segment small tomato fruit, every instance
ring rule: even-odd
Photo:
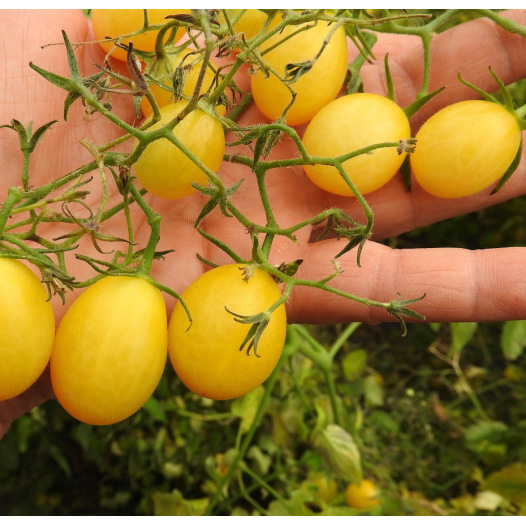
[[[32,385],[43,372],[50,358],[55,332],[55,318],[45,288],[35,274],[21,262],[13,259],[0,258],[0,400],[5,400],[20,394]]]
[[[197,191],[192,185],[193,181],[204,186],[209,182],[206,173],[200,168],[176,146],[167,139],[161,138],[149,144],[134,165],[134,170],[137,178],[144,188],[153,194],[163,198],[172,199],[184,197]],[[173,130],[174,135],[206,166],[215,173],[222,163],[225,148],[225,138],[222,125],[217,119],[200,110],[196,109],[189,113]],[[186,105],[188,101],[182,100],[174,104],[170,104],[161,108],[161,119],[147,130],[152,131],[165,125],[177,116]]]
[[[299,125],[310,121],[317,112],[337,96],[343,84],[347,69],[347,45],[345,31],[340,26],[331,37],[329,42],[310,70],[289,86],[296,92],[296,98],[286,115],[287,125]],[[314,27],[301,31],[303,26],[287,26],[283,31],[272,36],[262,44],[260,51],[264,60],[284,78],[287,64],[295,63],[303,63],[311,60],[316,56],[333,27],[324,21],[319,21]],[[280,117],[292,100],[292,94],[285,84],[272,73],[267,77],[261,68],[251,79],[251,88],[255,103],[261,112],[270,119],[274,120]],[[291,37],[273,49],[269,49],[287,37]]]
[[[144,9],[93,9],[91,21],[96,40],[103,40],[108,37],[115,38],[140,30],[144,25]],[[122,42],[127,45],[131,39],[135,49],[150,52],[154,51],[158,30],[152,30],[126,39]],[[149,25],[159,25],[169,22],[164,18],[169,15],[190,13],[190,10],[158,9],[147,9]],[[107,53],[114,49],[111,56],[124,62],[127,58],[127,52],[123,49],[115,47],[113,41],[99,43]],[[185,29],[181,27],[177,30],[174,42],[180,40],[184,33]],[[166,40],[169,36],[170,30],[166,34]]]
[[[406,115],[398,105],[386,97],[370,93],[356,93],[341,97],[331,102],[317,113],[307,127],[302,140],[308,154],[312,156],[334,158],[374,144],[388,142],[396,142],[410,137],[410,126]],[[341,164],[351,180],[362,194],[372,192],[387,183],[401,167],[406,154],[399,155],[395,147],[391,148],[380,148],[347,160]],[[308,177],[319,187],[334,194],[345,196],[354,194],[335,167],[326,165],[308,165],[303,167]]]
[[[233,29],[238,33],[243,33],[246,41],[253,38],[263,27],[268,18],[266,13],[257,9],[247,9],[239,18],[238,15],[239,10],[235,9],[229,11],[229,16],[232,20],[236,20],[233,25]],[[280,14],[276,14],[269,25],[269,29],[275,27],[281,20]],[[221,24],[225,22],[224,16],[221,13],[220,20]]]
[[[82,292],[69,308],[58,327],[50,365],[52,385],[57,399],[66,411],[80,421],[94,425],[106,425],[118,422],[132,415],[144,404],[154,391],[162,375],[167,360],[167,319],[165,303],[161,293],[156,287],[144,279],[130,276],[106,276]]]
[[[202,63],[199,56],[191,55],[192,50],[187,49],[174,57],[170,56],[163,60],[153,64],[152,68],[145,70],[145,74],[149,74],[167,86],[172,87],[173,75],[176,68],[182,63],[185,70],[184,84],[182,90],[182,94],[188,98],[192,97],[200,72]],[[178,102],[174,99],[174,93],[164,89],[152,81],[149,85],[149,89],[160,108],[172,103]],[[218,68],[211,62],[204,74],[200,95],[206,93],[213,84],[215,76],[214,71]],[[143,97],[141,101],[141,109],[144,116],[149,117],[153,112],[152,108],[147,98]],[[216,108],[220,115],[224,115],[225,111],[225,106],[219,104]]]
[[[257,346],[257,356],[253,349],[248,352],[240,348],[251,326],[237,322],[226,309],[240,315],[255,315],[266,310],[279,299],[281,293],[278,286],[267,272],[244,265],[230,264],[215,268],[203,274],[184,291],[182,297],[192,316],[191,324],[180,302],[176,304],[169,323],[168,334],[169,355],[176,374],[191,391],[204,397],[219,400],[231,399],[246,394],[263,383],[275,367],[283,349],[286,331],[286,316],[283,304],[273,312]],[[244,274],[245,270],[253,274],[246,280]]]
[[[344,496],[348,506],[358,509],[365,509],[375,507],[380,504],[378,488],[376,487],[374,483],[364,478],[359,485],[350,483],[345,490]]]
[[[333,479],[327,476],[322,473],[313,473],[304,483],[309,486],[315,486],[320,497],[325,503],[329,503],[335,498],[338,493],[338,486],[337,482]]]
[[[521,140],[521,131],[515,117],[502,106],[492,102],[480,100],[470,100],[456,103],[442,109],[427,120],[416,135],[416,151],[410,156],[412,171],[420,186],[431,195],[442,198],[459,198],[474,194],[486,188],[502,176],[511,164],[518,150]]]

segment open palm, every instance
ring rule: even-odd
[[[398,177],[366,197],[375,214],[373,240],[365,244],[361,268],[357,267],[355,250],[339,259],[344,271],[330,284],[356,295],[383,301],[394,299],[399,291],[407,299],[426,294],[426,298],[415,306],[429,321],[496,320],[523,318],[526,313],[522,264],[526,251],[522,248],[470,251],[450,248],[436,249],[394,250],[375,242],[437,221],[482,208],[523,194],[526,189],[526,163],[524,159],[516,174],[494,197],[487,190],[466,199],[448,200],[433,198],[415,186],[409,194]],[[5,42],[18,43],[10,48],[0,48],[0,59],[4,65],[1,84],[0,124],[7,124],[14,118],[27,125],[32,119],[35,128],[62,115],[65,92],[51,85],[28,67],[29,61],[59,74],[68,75],[64,47],[59,45],[40,49],[42,45],[60,42],[63,28],[73,43],[92,40],[89,22],[81,11],[1,11],[0,22]],[[487,20],[476,20],[435,37],[433,44],[431,89],[446,85],[446,89],[412,119],[413,134],[428,116],[446,104],[473,97],[473,93],[455,79],[459,70],[467,80],[488,90],[497,88],[487,70],[489,65],[507,84],[526,76],[526,45],[520,37],[508,34]],[[164,260],[155,262],[152,270],[156,279],[179,293],[207,268],[196,257],[196,253],[218,264],[229,262],[227,256],[197,233],[193,225],[205,198],[196,194],[174,202],[147,195],[150,206],[162,215],[160,250],[174,249]],[[98,113],[86,120],[80,103],[71,108],[68,121],[56,123],[37,148],[31,162],[30,183],[35,187],[93,160],[78,140],[85,137],[97,144],[105,144],[123,133]],[[359,221],[364,213],[355,200],[326,193],[311,184],[300,168],[270,170],[267,175],[269,198],[280,226],[287,227],[309,218],[329,207],[339,207]],[[377,62],[362,68],[365,90],[385,94],[382,55],[388,51],[398,101],[403,107],[413,101],[422,79],[422,52],[420,40],[398,35],[385,35],[376,45]],[[392,319],[384,310],[368,307],[310,288],[296,288],[287,306],[290,322],[331,323],[358,320],[373,323]],[[298,275],[315,281],[333,273],[331,261],[346,242],[333,239],[315,242],[316,233],[307,227],[298,233],[298,243],[276,239],[271,255],[272,264],[303,258]],[[251,219],[262,225],[265,221],[254,175],[245,167],[224,162],[218,173],[228,186],[242,178],[243,182],[233,198],[234,204]],[[242,256],[250,259],[250,237],[235,219],[222,216],[218,211],[207,216],[200,227],[229,245]],[[30,391],[10,401],[0,403],[0,437],[14,418],[52,395],[46,375]],[[21,160],[16,133],[0,128],[2,172],[1,189],[3,196],[10,185],[20,185]],[[94,63],[103,64],[104,54],[97,46],[82,46],[76,54],[83,74],[95,73]],[[129,98],[115,96],[114,111],[131,124],[135,119]],[[116,217],[103,223],[103,233],[126,238],[124,218]],[[134,207],[136,241],[144,244],[150,232],[141,211]],[[70,257],[68,268],[72,274],[82,280],[92,275],[91,267]],[[297,154],[292,140],[284,139],[271,156],[289,159]],[[242,116],[241,125],[266,121],[254,105]],[[70,293],[64,306],[56,297],[53,303],[58,320],[77,293]],[[82,239],[78,252],[99,258],[89,239]],[[96,207],[100,185],[94,184],[88,201]],[[526,23],[525,13],[511,12],[506,15]],[[229,153],[248,153],[241,147],[232,147]],[[64,232],[51,230],[46,235],[52,238]],[[167,297],[169,313],[174,299]]]

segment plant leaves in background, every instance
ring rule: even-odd
[[[344,375],[346,379],[351,381],[356,379],[360,376],[366,365],[367,353],[364,349],[360,349],[349,352],[342,360],[342,366]]]
[[[499,471],[492,473],[486,480],[484,485],[487,490],[497,493],[514,504],[520,507],[526,506],[526,463],[517,463],[505,467]]]
[[[501,348],[507,360],[516,360],[522,354],[526,344],[526,320],[512,320],[504,323],[501,335]]]
[[[467,344],[473,336],[477,328],[477,323],[473,322],[458,322],[456,323],[450,323],[451,336],[450,355],[454,355],[461,351]]]

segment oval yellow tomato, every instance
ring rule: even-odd
[[[243,278],[246,265],[230,264],[212,269],[201,276],[188,287],[182,295],[193,319],[191,327],[186,313],[180,303],[176,304],[169,323],[168,336],[169,355],[176,374],[191,391],[205,397],[218,400],[231,399],[250,392],[265,381],[277,364],[283,348],[286,331],[286,317],[283,304],[271,314],[270,320],[259,341],[256,355],[253,349],[248,353],[240,347],[250,329],[250,325],[239,323],[226,309],[240,315],[255,315],[266,310],[280,298],[280,289],[268,273],[256,268],[248,281]]]
[[[193,54],[182,63],[189,67],[185,76],[182,94],[188,98],[192,97],[201,69],[201,62],[194,63]],[[164,89],[152,81],[149,85],[149,89],[160,108],[172,103],[178,102],[174,98],[174,93]],[[173,74],[176,68],[183,60],[187,56],[191,53],[191,49],[186,49],[175,57],[169,60],[172,66],[159,78],[155,79],[172,88],[172,81]],[[215,76],[213,68],[218,69],[212,62],[210,67],[206,69],[200,92],[201,95],[207,92],[213,84]],[[141,101],[141,109],[144,116],[149,117],[153,112],[152,108],[147,98],[143,97]],[[224,115],[225,111],[225,107],[221,105],[216,107],[220,115]],[[152,74],[155,72],[145,70],[145,74]]]
[[[167,139],[162,138],[150,143],[134,165],[134,170],[137,178],[145,189],[157,196],[170,199],[181,198],[197,191],[192,185],[193,181],[204,186],[208,181],[206,173],[200,168],[176,146]],[[217,119],[200,110],[194,110],[185,117],[173,130],[174,135],[206,166],[215,173],[222,163],[225,148],[225,138],[222,125]],[[161,108],[161,119],[147,130],[151,131],[157,129],[171,121],[186,106],[187,101],[182,100],[174,104],[170,104]]]
[[[299,125],[310,121],[318,111],[337,96],[345,79],[348,58],[346,36],[343,27],[339,27],[332,36],[329,43],[311,69],[289,86],[297,93],[296,98],[286,115],[286,122],[290,125]],[[325,22],[319,21],[314,27],[300,32],[264,54],[264,51],[302,28],[302,26],[287,26],[284,30],[265,41],[260,50],[263,54],[264,61],[274,68],[284,78],[286,65],[292,63],[301,63],[312,60],[317,54],[332,28]],[[251,79],[252,95],[257,106],[264,115],[272,120],[280,117],[293,98],[285,83],[272,73],[267,78],[261,68]]]
[[[55,332],[55,321],[51,303],[47,301],[47,293],[41,282],[33,272],[21,262],[13,259],[0,258],[0,400],[5,400],[20,394],[32,385],[42,373],[50,358]]]
[[[94,33],[96,40],[103,40],[107,37],[116,38],[136,31],[140,29],[144,26],[144,9],[93,9],[92,14],[92,24]],[[123,43],[128,44],[129,40],[133,41],[134,48],[143,51],[153,52],[155,49],[155,43],[158,31],[156,30],[143,33],[129,39],[125,39]],[[147,9],[149,25],[160,25],[169,21],[164,18],[169,15],[181,14],[190,12],[189,10],[165,9]],[[125,62],[127,56],[126,51],[120,48],[115,48],[111,55],[115,58]],[[114,42],[100,42],[101,47],[108,53],[114,48]],[[180,27],[177,31],[174,41],[176,42],[184,35],[184,28]],[[170,32],[168,31],[166,37],[168,38]]]
[[[244,13],[238,18],[237,17],[237,13],[241,10],[233,9],[228,11],[231,19],[237,19],[233,25],[233,29],[238,33],[243,33],[246,40],[253,38],[262,28],[268,18],[266,13],[257,9],[246,9]],[[269,25],[269,29],[275,27],[281,20],[281,15],[276,14]],[[221,14],[220,21],[224,24],[224,18]]]
[[[312,156],[334,158],[374,144],[388,142],[396,142],[410,137],[410,127],[408,119],[402,109],[387,97],[369,93],[355,93],[338,98],[327,105],[314,117],[307,127],[302,140],[307,152]],[[377,149],[347,160],[343,163],[343,167],[350,178],[362,194],[372,192],[387,183],[401,167],[405,155],[399,155],[395,147]],[[349,196],[354,194],[335,167],[326,165],[309,165],[304,167],[306,174],[318,186],[327,191],[338,195]]]
[[[446,107],[435,114],[426,121],[415,137],[417,141],[415,153],[410,156],[413,174],[422,188],[432,195],[443,198],[458,198],[474,194],[486,188],[502,176],[511,164],[518,150],[521,139],[521,132],[515,117],[499,104],[481,100],[471,100],[456,103]]]
[[[167,360],[167,318],[164,300],[159,290],[143,278],[124,276],[106,276],[86,289],[70,306],[58,327],[50,363],[52,384],[57,399],[67,412],[80,421],[95,425],[105,425],[118,422],[132,415],[144,404],[154,391],[162,375]]]
[[[364,478],[359,485],[355,484],[349,484],[346,489],[344,494],[347,504],[351,507],[358,509],[365,509],[375,507],[380,504],[378,488],[376,487],[374,483]]]

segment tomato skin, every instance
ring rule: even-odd
[[[246,394],[264,382],[278,362],[284,343],[286,331],[286,315],[283,304],[274,311],[257,347],[258,358],[252,348],[247,356],[246,348],[239,350],[251,326],[239,323],[224,308],[241,315],[254,315],[268,309],[280,296],[280,290],[269,274],[259,269],[254,269],[254,274],[247,282],[243,280],[242,268],[247,265],[229,264],[212,269],[202,275],[185,290],[182,296],[193,318],[191,326],[187,316],[179,301],[176,305],[169,321],[168,336],[169,355],[176,374],[191,391],[204,397],[219,400],[231,399]]]
[[[263,11],[256,9],[247,9],[237,21],[233,25],[233,29],[238,33],[243,33],[246,40],[253,38],[262,28],[268,17]],[[269,26],[269,29],[274,28],[281,20],[281,15],[276,14]],[[234,9],[228,11],[231,19],[235,17],[240,10]],[[224,17],[221,13],[219,22],[224,23]]]
[[[13,259],[0,258],[0,400],[5,400],[20,394],[32,385],[44,371],[50,357],[55,333],[55,322],[53,310],[44,286],[33,272],[21,262]]]
[[[408,119],[402,109],[388,98],[373,93],[355,93],[338,98],[327,105],[314,117],[307,127],[302,140],[306,150],[311,156],[336,157],[375,144],[386,142],[396,142],[410,137],[410,127]],[[366,194],[379,188],[385,184],[397,173],[406,155],[398,155],[396,148],[381,148],[345,161],[342,166],[360,192]],[[335,167],[324,165],[308,165],[303,167],[308,177],[319,187],[334,194],[345,196],[354,195]]]
[[[137,178],[145,189],[157,196],[169,199],[181,198],[196,192],[191,182],[196,182],[202,185],[206,185],[208,181],[206,174],[176,146],[166,139],[159,139],[149,144],[138,160],[134,165],[134,170]],[[200,110],[194,110],[183,119],[173,130],[175,136],[212,171],[216,172],[222,163],[225,146],[225,138],[222,125],[217,119]],[[172,120],[186,106],[187,101],[182,100],[174,104],[170,104],[161,108],[161,120],[147,130],[151,131],[157,129]]]
[[[134,32],[142,28],[144,24],[144,9],[93,9],[92,14],[92,25],[96,40],[102,40],[108,37],[116,38],[120,36]],[[143,51],[153,52],[155,49],[155,43],[158,31],[149,31],[122,42],[127,45],[132,39],[135,49]],[[148,9],[148,20],[150,25],[157,25],[169,22],[164,18],[169,15],[189,13],[189,10],[159,9]],[[127,55],[126,51],[120,48],[115,48],[111,56],[122,61],[126,61]],[[100,45],[108,54],[114,47],[114,42],[101,42]],[[177,31],[174,42],[177,42],[183,35],[185,31],[181,26]],[[170,32],[168,31],[166,36],[168,37]]]
[[[200,73],[201,65],[201,61],[191,67],[186,76],[182,94],[191,99]],[[149,90],[153,95],[159,107],[163,107],[167,105],[175,102],[173,93],[162,88],[153,82],[149,83]],[[172,64],[168,76],[164,79],[156,79],[171,87],[172,87],[172,79],[173,73],[185,56],[191,53],[191,49],[187,49],[171,59]],[[210,87],[214,80],[214,71],[208,67],[204,74],[204,78],[200,94],[204,94]],[[141,101],[141,111],[145,117],[149,117],[153,112],[152,108],[147,98],[143,97]],[[221,116],[225,114],[225,106],[221,105],[215,108]],[[183,62],[184,65],[193,64],[192,56]],[[218,68],[212,63],[210,64],[216,69]]]
[[[503,107],[495,103],[479,100],[457,102],[441,110],[428,119],[420,129],[415,137],[417,141],[415,153],[410,156],[413,174],[421,187],[430,194],[442,198],[459,198],[474,194],[488,187],[503,175],[512,162],[518,150],[521,139],[521,131],[515,118]]]
[[[310,121],[318,111],[337,96],[345,79],[348,57],[345,30],[341,26],[332,37],[329,43],[311,69],[290,86],[297,94],[294,103],[287,113],[286,119],[287,125],[299,125]],[[316,26],[301,32],[262,56],[264,60],[284,76],[286,64],[304,62],[313,59],[319,51],[323,41],[332,29],[326,22],[319,21]],[[271,120],[277,119],[291,101],[291,93],[282,81],[272,74],[266,78],[264,71],[260,70],[251,77],[251,88],[255,103],[261,112]],[[287,26],[282,32],[272,36],[261,46],[261,52],[302,28],[302,26]]]
[[[348,506],[358,509],[365,509],[375,507],[380,504],[378,488],[376,487],[374,483],[364,478],[359,485],[355,484],[349,484],[345,490],[344,496]]]
[[[167,360],[167,318],[164,300],[159,290],[145,279],[127,276],[106,276],[86,289],[70,306],[58,327],[50,365],[52,385],[57,399],[66,411],[80,421],[94,425],[106,425],[118,422],[132,415],[144,404],[154,391],[162,375]]]

